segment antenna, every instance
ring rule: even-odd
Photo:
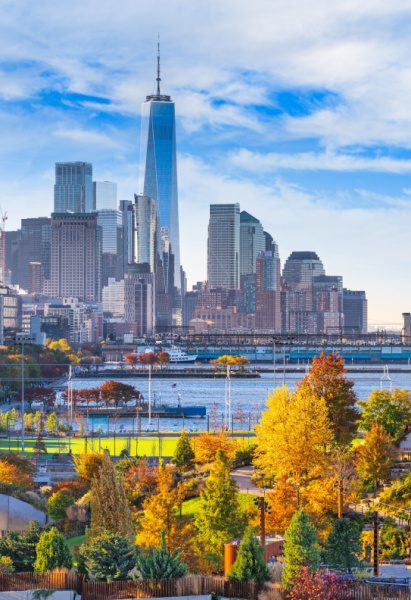
[[[161,95],[160,88],[160,84],[161,80],[160,75],[160,51],[159,32],[158,34],[158,42],[157,47],[158,45],[157,65],[157,80],[156,78],[157,84],[157,94],[155,95],[159,96]]]

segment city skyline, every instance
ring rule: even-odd
[[[131,7],[123,1],[113,18],[113,3],[102,8],[91,0],[82,16],[72,15],[67,21],[64,9],[47,1],[40,6],[10,4],[8,16],[0,25],[4,45],[2,52],[0,111],[4,144],[2,165],[3,193],[0,204],[8,213],[7,229],[16,229],[22,217],[50,216],[53,205],[54,162],[87,161],[93,164],[95,180],[117,182],[119,199],[131,199],[138,190],[139,108],[148,91],[155,91],[156,35],[161,30],[163,90],[176,102],[179,181],[181,260],[191,283],[206,277],[207,224],[210,204],[236,202],[258,219],[279,245],[282,266],[292,251],[312,251],[321,256],[328,273],[344,273],[344,285],[352,290],[367,290],[370,326],[401,325],[401,313],[410,311],[411,284],[406,277],[410,244],[404,224],[409,213],[411,160],[409,147],[411,115],[406,104],[410,85],[408,75],[409,50],[405,45],[410,29],[410,10],[403,1],[391,6],[375,1],[360,9],[356,2],[332,7],[315,0],[310,12],[304,11],[304,25],[300,20],[301,3],[278,6],[274,16],[272,5],[258,1],[253,9],[225,2],[223,6],[213,5],[214,14],[200,6],[195,14],[187,2],[180,2],[185,19],[177,21],[175,8],[164,5],[160,16],[154,6]],[[121,41],[107,46],[107,39],[121,31]],[[127,35],[137,21],[139,35]]]

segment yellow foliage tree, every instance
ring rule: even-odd
[[[333,438],[324,398],[319,397],[308,387],[300,387],[294,393],[284,386],[275,390],[273,394],[269,394],[267,402],[267,410],[263,412],[260,424],[256,427],[257,439],[257,447],[255,463],[262,469],[267,477],[278,477],[285,476],[290,478],[297,484],[307,479],[312,471],[322,465],[326,466],[326,447],[331,444]]]
[[[286,475],[279,477],[277,482],[273,489],[266,492],[267,502],[270,508],[269,512],[266,516],[267,526],[267,530],[272,533],[284,534],[287,529],[294,514],[298,509],[297,487],[288,480]]]
[[[89,483],[98,475],[104,461],[104,455],[96,453],[90,453],[86,454],[75,455],[74,458],[75,468],[79,476],[85,481]]]
[[[195,570],[198,564],[198,554],[195,547],[196,530],[192,523],[179,519],[179,511],[184,498],[184,491],[181,484],[174,485],[173,472],[167,466],[160,466],[158,473],[158,479],[157,492],[146,499],[143,505],[145,517],[141,520],[137,536],[137,545],[144,547],[160,547],[162,533],[164,531],[166,547],[171,552],[180,549],[183,554],[183,560],[189,567],[191,571]]]
[[[193,446],[195,454],[195,462],[199,463],[203,463],[215,462],[217,451],[222,451],[230,459],[234,458],[237,447],[237,443],[226,434],[224,433],[217,435],[206,433],[198,436],[197,438],[193,439]]]

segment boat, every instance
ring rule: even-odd
[[[182,363],[184,364],[189,363],[193,363],[197,360],[198,354],[189,354],[177,347],[174,346],[166,350],[169,355],[170,359],[170,363]]]

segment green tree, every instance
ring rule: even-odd
[[[395,461],[396,453],[394,446],[390,442],[390,438],[381,424],[374,422],[370,430],[367,434],[362,445],[358,447],[356,464],[358,475],[365,481],[372,482],[377,488],[379,480],[384,480],[388,478],[391,469]]]
[[[303,379],[300,385],[310,387],[316,396],[325,400],[329,418],[336,445],[348,445],[356,434],[359,415],[356,405],[358,399],[354,391],[354,382],[346,379],[346,371],[343,358],[337,354],[325,355],[324,350],[319,357],[314,357],[311,370]]]
[[[60,490],[53,493],[49,498],[47,504],[47,511],[50,516],[53,520],[58,521],[66,517],[66,512],[69,507],[73,505],[75,501],[72,495],[66,490]]]
[[[36,547],[42,533],[43,529],[38,521],[31,521],[25,532],[20,534],[16,532],[10,532],[0,540],[0,555],[9,557],[16,572],[29,572],[33,571],[36,558]]]
[[[285,565],[282,578],[284,587],[288,588],[292,587],[294,581],[302,567],[307,567],[311,572],[315,572],[318,568],[320,563],[320,553],[317,547],[317,535],[314,526],[309,522],[309,518],[307,514],[302,508],[295,513],[285,534],[285,544],[284,559]]]
[[[214,555],[218,563],[222,561],[224,543],[241,534],[244,530],[247,519],[245,514],[241,511],[238,500],[238,486],[230,475],[230,464],[225,454],[218,451],[215,464],[200,496],[200,509],[195,518],[195,522],[201,537],[210,553],[210,558]]]
[[[58,429],[58,420],[57,416],[55,412],[52,412],[49,416],[46,422],[46,430],[51,433],[52,432],[56,432]]]
[[[264,558],[264,549],[255,534],[252,528],[248,527],[241,542],[236,559],[229,574],[229,579],[235,581],[255,581],[259,583],[264,583],[270,579],[270,573]]]
[[[392,391],[386,390],[374,390],[366,401],[361,401],[358,403],[362,411],[359,427],[369,432],[372,426],[375,421],[379,423],[390,437],[392,442],[398,442],[404,434],[407,425],[411,423],[411,394],[409,390],[403,390],[396,388]]]
[[[102,465],[97,476],[93,479],[91,489],[91,523],[89,533],[90,538],[99,535],[105,531],[113,534],[117,534],[133,542],[135,535],[133,522],[131,512],[127,501],[122,477],[117,473],[109,455],[106,453],[103,457]]]
[[[192,447],[191,441],[184,428],[177,443],[172,461],[180,471],[184,472],[189,470],[193,468],[195,455],[194,451]]]
[[[13,564],[11,559],[7,556],[0,556],[0,575],[3,574],[9,574],[13,572],[14,570]]]
[[[39,541],[36,547],[36,560],[34,564],[34,570],[42,574],[52,571],[57,568],[65,567],[70,569],[72,566],[72,556],[69,548],[64,538],[54,526],[48,531],[44,532],[40,537]]]
[[[106,531],[94,538],[81,549],[80,553],[85,559],[87,571],[98,581],[107,581],[122,580],[127,579],[128,573],[136,566],[136,554],[134,545],[127,539],[117,534]]]
[[[330,534],[326,544],[326,560],[329,566],[336,570],[351,574],[354,568],[358,567],[360,563],[359,555],[362,553],[361,533],[361,529],[357,522],[344,518],[335,521],[333,530]]]
[[[140,572],[143,579],[171,579],[183,577],[187,572],[187,566],[182,559],[182,552],[179,550],[169,551],[166,546],[165,534],[163,530],[161,537],[161,542],[159,548],[149,547],[148,549],[140,551],[137,556],[137,567]]]

